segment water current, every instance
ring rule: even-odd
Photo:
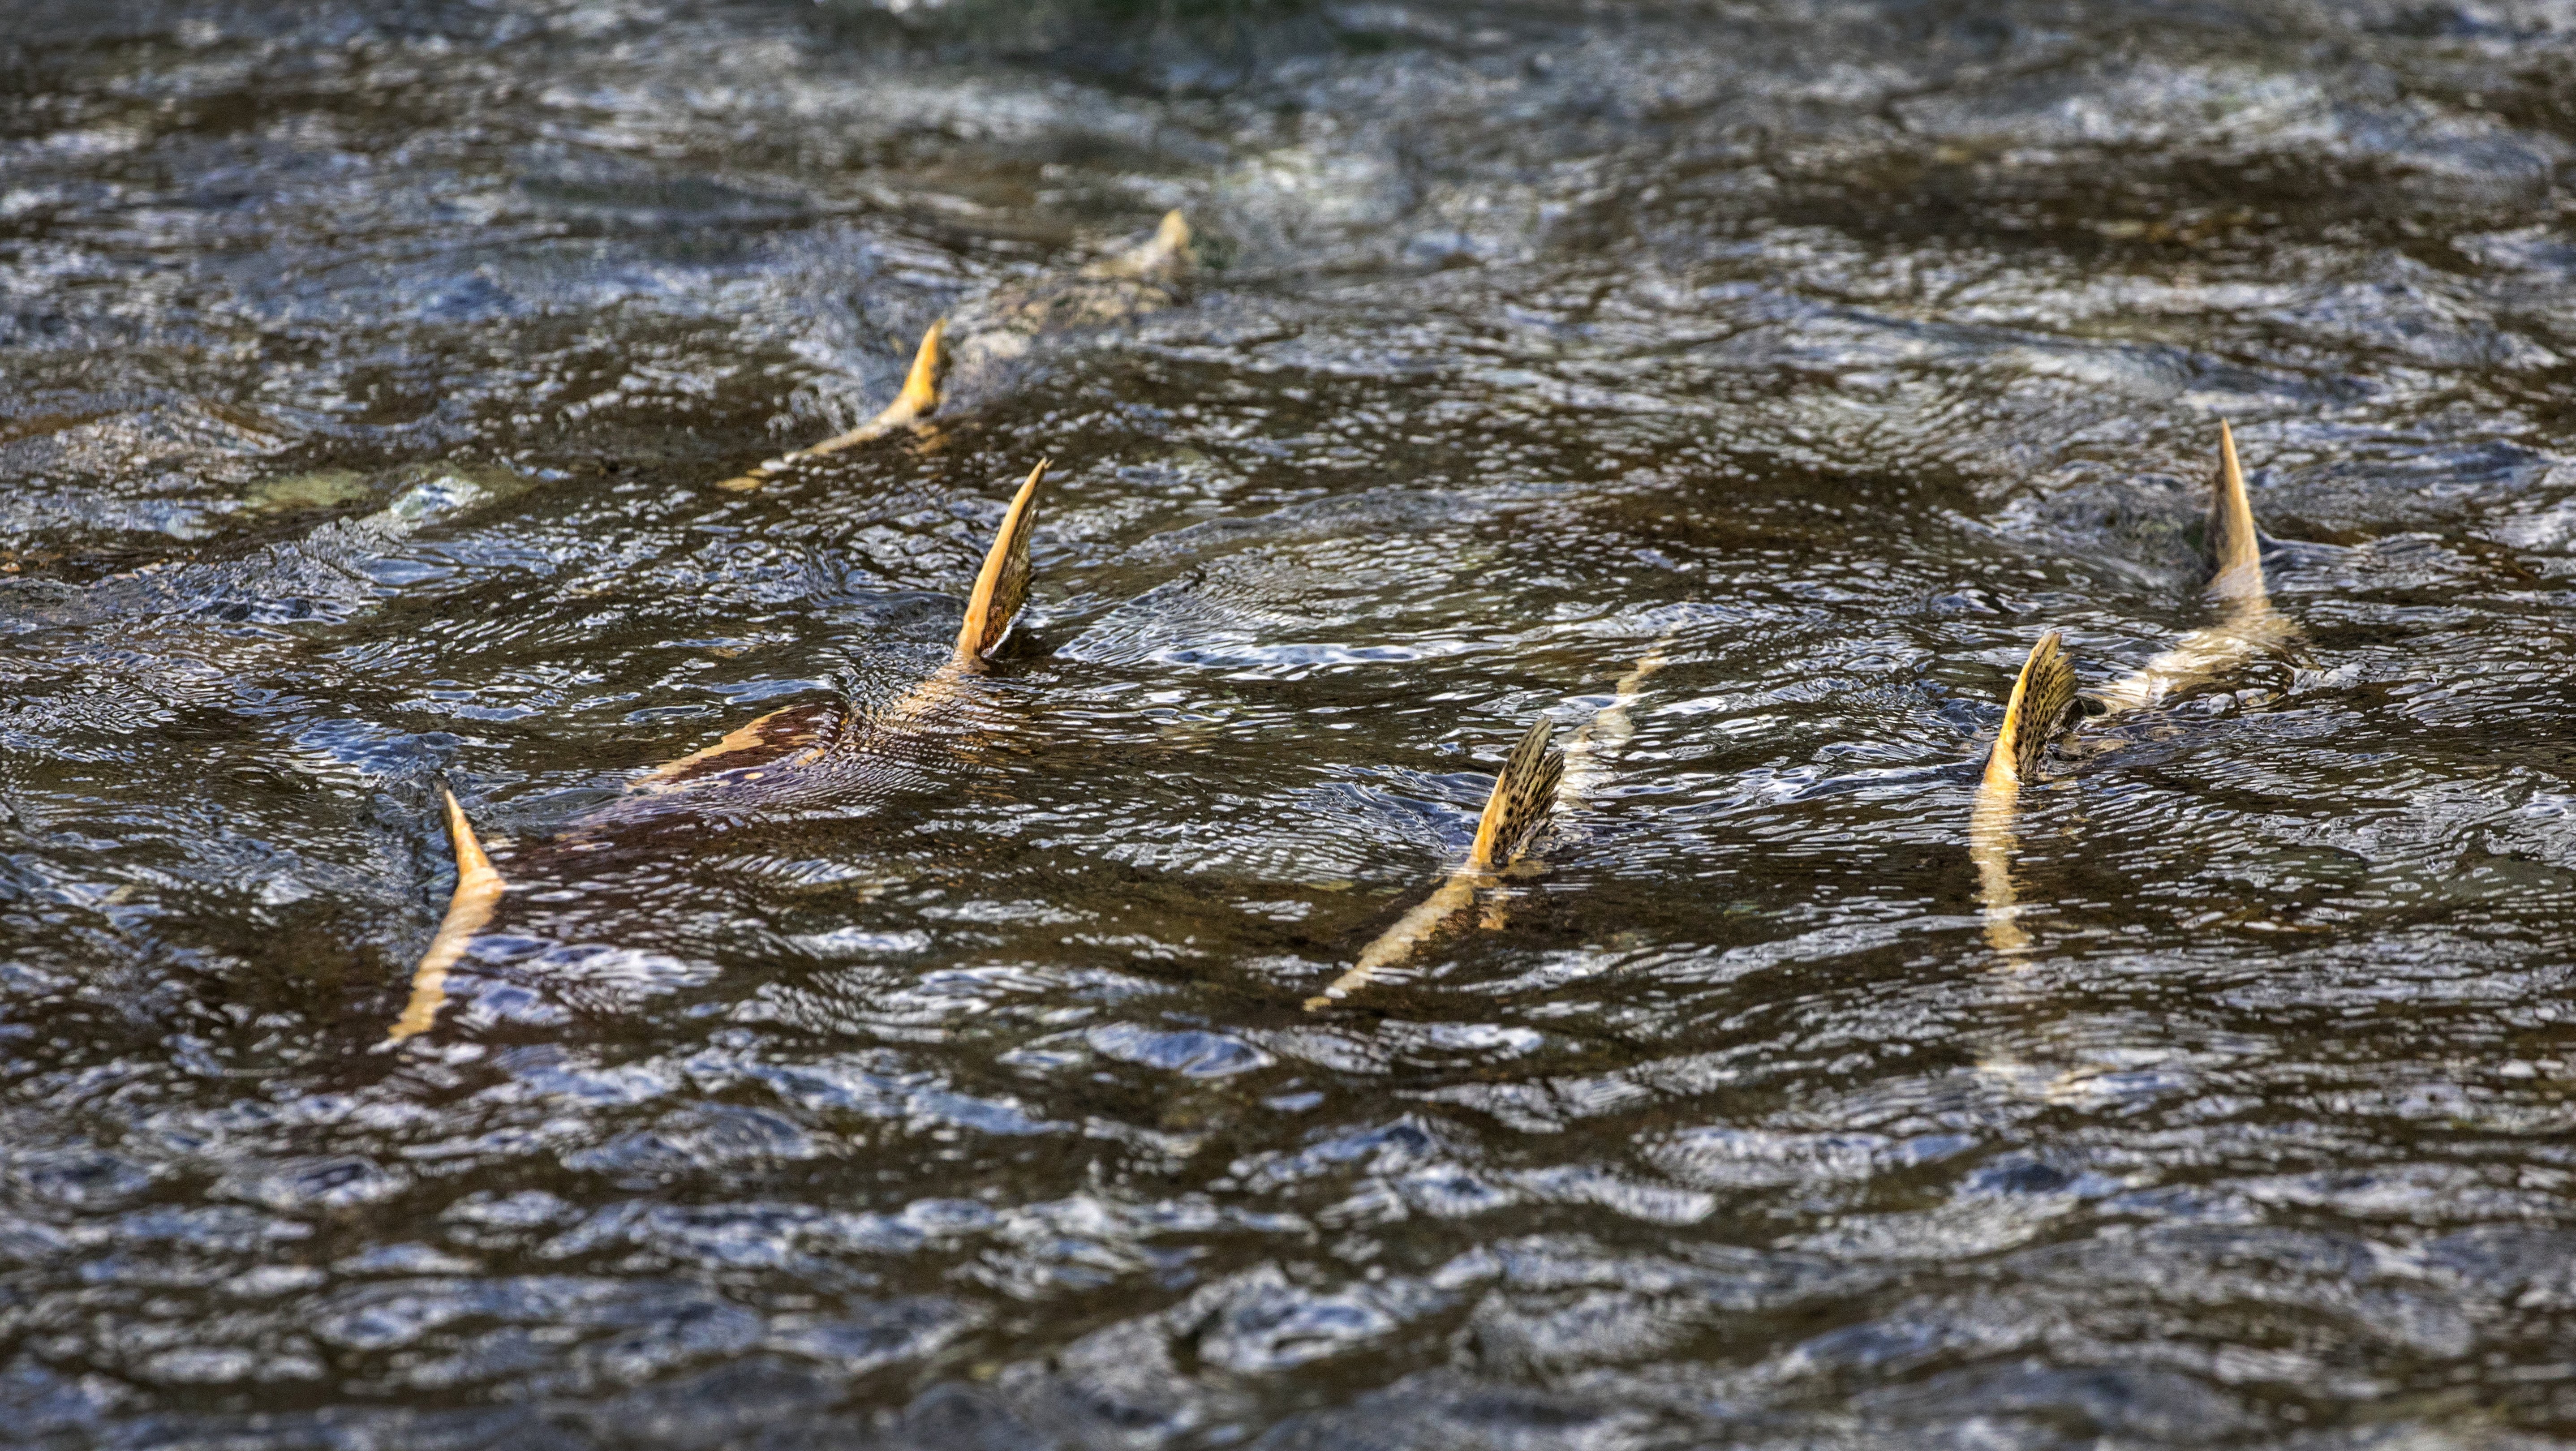
[[[1563,5],[555,0],[16,0],[0,12],[0,1440],[37,1446],[1155,1448],[2524,1447],[2576,1441],[2576,10],[2563,0]],[[780,706],[883,707],[939,666],[1010,490],[1049,457],[1029,614],[973,693],[973,730],[794,811],[672,816],[589,857],[547,845],[638,776]],[[2094,689],[2211,621],[2199,529],[2222,418],[2241,443],[2283,633],[2235,669],[2061,742],[2019,801],[2009,944],[1968,841],[1981,761],[2024,653],[2052,627]],[[884,408],[925,325],[1083,274],[1181,208],[1197,238],[1175,305],[1053,326],[911,431],[716,487]],[[1306,1004],[1463,859],[1497,767],[1534,719],[1581,726],[1646,656],[1662,658],[1528,865],[1344,999]],[[455,880],[438,785],[451,784],[512,885],[428,1032],[387,1042]]]

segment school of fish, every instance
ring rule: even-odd
[[[1006,722],[977,708],[976,681],[992,668],[1029,595],[1032,540],[1049,463],[1039,460],[1016,490],[971,588],[955,647],[945,665],[890,705],[865,711],[837,702],[775,710],[633,780],[624,794],[496,865],[451,789],[438,787],[456,874],[446,913],[413,972],[409,999],[386,1036],[391,1046],[432,1030],[448,1000],[449,977],[499,917],[511,888],[549,879],[573,861],[670,822],[848,802],[895,779],[936,781],[944,772],[907,767],[956,763]],[[2089,723],[2170,704],[2292,647],[2298,629],[2269,602],[2263,548],[2231,428],[2222,420],[2203,547],[2213,569],[2204,591],[2216,617],[2134,672],[2085,692],[2059,630],[2043,633],[2013,682],[1979,778],[1966,834],[1990,948],[2008,958],[2032,949],[2013,869],[2028,793],[2045,788],[2052,746]],[[1559,748],[1554,714],[1539,716],[1513,745],[1496,777],[1463,860],[1352,957],[1351,965],[1304,1002],[1309,1011],[1328,1009],[1389,978],[1469,917],[1486,930],[1506,926],[1514,884],[1545,872],[1537,853],[1559,814],[1578,810],[1607,783],[1649,680],[1667,661],[1662,640],[1627,668]],[[1191,226],[1173,210],[1146,243],[1072,276],[999,290],[926,329],[898,397],[859,427],[749,468],[718,487],[747,492],[820,457],[917,430],[1001,389],[1041,335],[1108,325],[1180,303],[1193,263]]]

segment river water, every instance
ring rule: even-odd
[[[2525,1447],[2576,1440],[2576,691],[2576,11],[2563,1],[1237,7],[536,0],[193,4],[20,0],[0,43],[0,1438],[38,1446],[1212,1448]],[[782,704],[891,701],[938,664],[1010,488],[1051,456],[1031,613],[980,691],[973,748],[915,759],[864,802],[665,829],[582,870],[512,865],[635,776]],[[2220,418],[2236,425],[2291,640],[2223,680],[2079,736],[2021,803],[2016,952],[1996,951],[1966,833],[1982,748],[2030,641],[2053,627],[2097,686],[2209,619],[2194,542]],[[929,320],[1111,256],[1181,207],[1202,263],[1180,306],[1054,335],[936,426],[807,463],[750,493],[713,484],[876,411]],[[1395,969],[1320,1012],[1303,1004],[1462,858],[1496,766],[1532,719],[1584,722],[1650,651],[1628,739],[1521,874]],[[454,880],[435,791],[451,782],[514,886],[430,1033],[385,1043]]]

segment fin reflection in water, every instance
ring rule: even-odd
[[[477,839],[454,793],[442,783],[440,791],[458,876],[448,909],[430,945],[414,971],[411,997],[403,1013],[389,1031],[387,1042],[400,1042],[429,1028],[446,1000],[445,981],[449,970],[490,920],[507,886]]]

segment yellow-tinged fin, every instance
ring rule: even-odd
[[[1520,858],[1544,828],[1557,801],[1565,761],[1563,753],[1549,748],[1553,722],[1543,716],[1524,734],[1507,759],[1483,811],[1467,863],[1362,950],[1352,967],[1303,1005],[1310,1011],[1321,1009],[1363,987],[1382,970],[1403,960],[1452,918],[1474,904],[1478,890],[1493,884],[1496,873]]]
[[[983,563],[967,606],[966,617],[957,640],[952,666],[967,670],[979,670],[1003,641],[1024,604],[1031,573],[1029,555],[1039,487],[1052,462],[1042,459],[1031,471],[1012,502]]]
[[[1154,260],[1154,266],[1185,258],[1194,235],[1182,211],[1176,208],[1167,212],[1160,220],[1155,236],[1147,246],[1147,252]]]
[[[2076,681],[2071,662],[2062,649],[2062,634],[2052,629],[2034,645],[2011,691],[2004,720],[1988,761],[1984,779],[1990,784],[2017,783],[2028,778],[2035,770],[2045,746],[2067,718],[2075,702]]]
[[[932,321],[924,333],[902,388],[895,400],[877,421],[883,424],[891,420],[908,423],[933,414],[939,403],[938,381],[944,358],[945,317]]]
[[[1165,278],[1187,270],[1192,260],[1190,250],[1194,234],[1181,209],[1173,209],[1162,217],[1152,238],[1128,252],[1096,265],[1090,273],[1096,277],[1153,279]]]
[[[491,918],[506,885],[481,846],[453,792],[442,784],[440,788],[458,876],[448,910],[414,974],[410,1001],[388,1034],[388,1042],[399,1042],[430,1028],[446,999],[444,985],[449,970]]]
[[[1553,722],[1544,716],[1532,725],[1507,759],[1481,817],[1468,862],[1468,871],[1490,871],[1508,865],[1523,853],[1547,823],[1555,803],[1564,768],[1563,753],[1549,749]]]
[[[2215,572],[2208,587],[2209,594],[2223,598],[2261,602],[2266,596],[2260,553],[2260,542],[2231,427],[2221,420],[2220,463],[2215,481],[2205,538],[2215,564]]]
[[[739,492],[752,490],[799,461],[840,451],[913,425],[934,412],[939,404],[938,378],[945,360],[944,317],[928,326],[919,344],[904,385],[895,400],[868,422],[840,435],[762,463],[745,474],[721,481],[718,487]]]

